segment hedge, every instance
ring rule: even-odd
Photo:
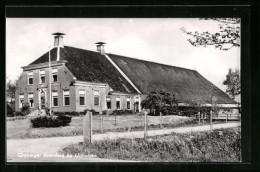
[[[33,128],[45,127],[49,128],[56,127],[65,126],[69,125],[70,122],[72,117],[67,115],[62,115],[58,116],[43,116],[37,117],[35,118],[30,120]]]

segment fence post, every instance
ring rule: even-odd
[[[145,110],[144,115],[145,119],[144,126],[144,139],[148,138],[147,137],[147,113]]]
[[[198,112],[199,122],[199,124],[201,124],[201,120],[200,122],[201,117],[200,112]]]
[[[83,130],[84,144],[91,143],[92,143],[92,112],[90,112],[88,111],[84,117],[83,120]]]
[[[117,125],[116,122],[116,113],[114,113],[115,117],[115,125]]]
[[[226,117],[226,122],[228,122],[228,113],[225,114],[227,114]]]
[[[210,131],[211,131],[213,127],[212,124],[212,109],[210,112]]]
[[[160,128],[162,128],[162,113],[160,111]]]
[[[103,133],[103,113],[101,112],[99,112],[100,118],[100,125],[101,133]]]

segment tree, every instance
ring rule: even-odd
[[[17,86],[16,85],[16,81],[12,82],[13,81],[9,80],[6,85],[6,88],[7,96],[10,97],[11,101],[11,105],[14,101],[13,101],[15,98],[15,94]]]
[[[190,44],[196,47],[203,46],[205,47],[210,46],[215,46],[213,47],[218,48],[221,50],[228,50],[232,48],[233,47],[240,47],[240,18],[203,18],[199,20],[213,20],[217,22],[219,22],[219,31],[215,33],[209,33],[208,31],[199,33],[198,31],[193,32],[189,31],[188,31],[183,27],[180,29],[184,32],[191,37],[187,40],[191,43]]]
[[[155,91],[151,91],[147,96],[145,100],[143,100],[141,104],[143,108],[149,109],[151,110],[155,110],[156,115],[157,114],[161,112],[161,113],[166,114],[172,113],[175,110],[177,110],[177,100],[176,100],[174,95],[168,92],[161,90],[157,90]]]
[[[237,69],[236,69],[233,71],[230,67],[228,74],[226,76],[226,80],[223,81],[223,84],[227,86],[226,92],[230,95],[232,99],[236,99],[234,98],[241,93],[241,88],[240,75],[240,71]]]

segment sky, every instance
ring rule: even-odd
[[[6,74],[7,80],[16,80],[22,72],[22,66],[26,66],[39,57],[48,51],[49,47],[53,47],[54,39],[51,34],[57,32],[61,32],[65,33],[64,40],[64,45],[96,51],[95,43],[101,41],[106,42],[105,49],[106,52],[160,63],[175,66],[196,70],[207,79],[222,90],[225,91],[227,87],[222,84],[224,80],[229,68],[240,70],[240,47],[234,47],[227,51],[222,51],[213,47],[194,47],[186,40],[190,37],[181,31],[182,26],[188,31],[197,31],[199,32],[208,31],[213,33],[218,31],[218,22],[207,20],[200,20],[196,18],[117,18],[47,18],[6,18]]]

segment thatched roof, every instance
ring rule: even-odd
[[[166,65],[137,59],[116,55],[112,54],[108,54],[109,56],[120,68],[134,83],[144,94],[148,94],[150,91],[158,89],[165,90],[174,93],[178,101],[182,102],[187,100],[191,100],[198,101],[205,103],[211,103],[212,97],[214,95],[217,99],[216,103],[223,104],[232,104],[237,102],[232,99],[225,93],[210,82],[198,73],[197,71],[183,68]]]
[[[216,96],[218,104],[237,104],[229,96],[198,73],[197,71],[183,68],[166,65],[142,60],[111,54],[107,54],[116,64],[130,79],[134,84],[143,94],[147,94],[153,90],[160,89],[172,92],[180,103],[187,100],[195,100],[204,103],[211,103],[212,96]],[[131,85],[118,71],[109,61],[106,57],[97,52],[65,46],[60,49],[60,60],[67,60],[66,66],[75,76],[78,80],[91,82],[106,83],[115,91],[121,92],[136,93],[136,90]],[[42,56],[29,65],[48,62],[48,52]],[[51,51],[51,60],[56,61],[57,48],[53,48]]]

